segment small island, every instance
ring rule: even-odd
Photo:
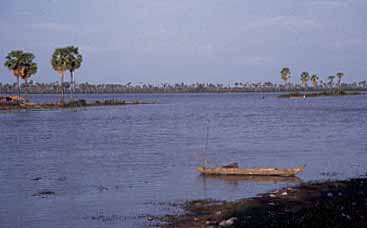
[[[21,97],[13,96],[9,96],[5,97],[0,97],[0,110],[43,110],[54,109],[77,108],[85,107],[106,106],[113,106],[128,105],[151,104],[158,104],[158,102],[152,102],[133,100],[135,101],[117,100],[89,101],[83,100],[85,99],[74,100],[66,102],[50,103],[33,103]]]
[[[57,48],[55,49],[51,58],[51,67],[60,75],[60,83],[57,87],[57,91],[60,92],[60,100],[55,103],[33,103],[21,96],[21,86],[20,79],[24,79],[24,89],[29,92],[28,80],[38,72],[38,64],[34,62],[35,56],[33,53],[20,50],[11,50],[5,58],[4,66],[15,76],[16,80],[17,96],[0,96],[0,110],[43,110],[52,109],[75,108],[85,107],[104,106],[130,105],[145,104],[157,104],[157,102],[145,102],[134,100],[135,101],[115,100],[92,101],[87,101],[83,99],[74,99],[75,87],[75,71],[81,67],[83,59],[78,47],[72,46],[66,46],[68,47]],[[65,102],[65,73],[70,72],[70,100]]]
[[[342,90],[329,90],[331,91],[312,92],[302,93],[298,91],[294,92],[291,92],[286,94],[282,94],[277,97],[282,98],[300,98],[313,97],[332,96],[344,96],[357,95],[361,95],[361,93],[357,91],[352,91],[350,92]]]
[[[358,95],[361,95],[361,93],[357,91],[353,91],[349,92],[345,91],[342,86],[342,81],[341,81],[344,76],[344,72],[338,72],[334,75],[331,75],[327,77],[328,83],[322,82],[320,83],[324,86],[320,87],[319,82],[319,76],[316,74],[312,74],[312,77],[308,72],[304,71],[300,76],[301,87],[297,87],[300,89],[304,88],[302,93],[301,90],[296,90],[294,91],[290,90],[290,92],[286,94],[282,94],[277,97],[282,98],[302,98],[311,97],[334,96]],[[293,87],[288,82],[290,78],[291,72],[289,68],[285,67],[281,71],[281,78],[285,83],[284,88],[291,88]],[[313,86],[313,92],[307,92],[308,86],[308,81],[311,81]],[[334,86],[334,79],[337,78],[336,86]],[[292,88],[298,88],[294,87]]]

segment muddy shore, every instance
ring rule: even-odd
[[[342,181],[331,181],[316,183],[303,183],[298,186],[285,188],[275,191],[259,195],[255,198],[243,199],[233,202],[209,200],[200,200],[188,201],[179,206],[183,209],[183,214],[169,215],[157,218],[159,224],[158,227],[166,228],[170,227],[183,228],[204,228],[231,227],[235,228],[244,227],[317,227],[323,228],[332,227],[351,227],[358,228],[367,227],[367,178],[359,178]]]
[[[105,106],[114,106],[129,105],[152,104],[158,104],[158,102],[135,101],[116,100],[112,100],[98,101],[88,102],[85,100],[74,100],[76,101],[71,101],[63,103],[34,103],[26,102],[17,104],[17,103],[0,104],[0,110],[45,110],[54,109],[77,108],[88,107]]]

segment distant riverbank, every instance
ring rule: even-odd
[[[74,94],[115,94],[138,93],[234,93],[257,92],[303,92],[305,88],[300,85],[293,85],[285,86],[281,84],[275,84],[268,82],[263,83],[246,83],[224,84],[202,83],[185,84],[183,83],[170,84],[164,83],[158,85],[146,84],[140,84],[136,85],[130,84],[100,84],[80,83],[75,85]],[[60,83],[29,83],[28,85],[22,84],[21,89],[22,93],[29,94],[61,94]],[[367,91],[367,84],[361,83],[352,83],[350,84],[342,84],[339,89],[351,91]],[[17,94],[18,90],[15,84],[0,84],[0,94]],[[322,92],[336,89],[337,87],[318,86],[320,87],[307,87],[307,91],[314,92]],[[67,94],[71,92],[70,84],[65,82],[65,93]]]
[[[257,197],[230,202],[210,200],[198,200],[188,201],[182,205],[185,213],[177,215],[168,215],[157,220],[164,223],[160,227],[174,227],[179,228],[190,227],[194,228],[205,227],[230,227],[234,228],[245,227],[318,227],[322,228],[331,227],[367,227],[367,178],[360,178],[343,181],[329,181],[317,183],[305,183],[295,187],[290,187],[263,194]]]

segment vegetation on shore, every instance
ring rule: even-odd
[[[357,91],[359,90],[355,90],[351,92],[346,92],[344,89],[348,90],[348,88],[342,85],[341,81],[344,76],[344,72],[337,72],[335,76],[334,75],[328,76],[328,80],[329,80],[327,84],[323,82],[321,83],[324,84],[323,90],[318,90],[320,87],[318,83],[319,79],[318,75],[314,74],[310,77],[309,72],[303,72],[300,76],[300,80],[304,90],[302,95],[299,91],[290,91],[290,93],[286,94],[279,95],[278,97],[283,98],[302,98],[311,97],[330,96],[334,96],[357,95],[362,94]],[[281,73],[281,78],[285,81],[286,85],[288,80],[290,77],[290,72],[289,68],[283,68],[280,73]],[[318,91],[316,92],[305,92],[308,88],[308,81],[311,80],[313,87],[312,86],[313,91]],[[358,85],[362,88],[364,88],[366,83],[361,81]],[[334,79],[336,78],[338,79],[336,88],[334,86]],[[283,76],[287,73],[287,77]]]
[[[64,83],[64,75],[66,71],[70,71],[70,84],[71,100],[73,100],[74,86],[74,71],[79,68],[80,68],[82,61],[82,56],[79,52],[79,51],[78,47],[70,46],[63,48],[56,48],[52,56],[51,63],[51,64],[53,68],[60,76],[61,98],[61,103],[65,102],[64,101],[65,86]]]
[[[190,227],[194,228],[205,227],[211,228],[224,227],[240,228],[241,227],[311,227],[319,228],[338,227],[367,227],[367,178],[360,178],[343,181],[329,181],[317,183],[307,183],[294,187],[284,188],[280,190],[264,194],[254,198],[240,200],[232,202],[209,200],[200,200],[188,201],[182,205],[185,213],[176,215],[168,215],[163,217],[157,218],[163,228],[170,227],[183,228]]]
[[[305,89],[300,85],[294,85],[294,84],[286,86],[281,84],[275,84],[270,82],[256,83],[245,83],[237,82],[229,85],[208,83],[197,83],[187,84],[183,83],[167,84],[166,83],[157,85],[149,84],[106,84],[75,83],[74,94],[110,94],[143,93],[232,93],[255,92],[293,92],[297,91],[301,92]],[[26,84],[21,85],[22,90],[27,89],[27,94],[61,94],[60,82],[44,83],[35,82],[31,80],[26,87]],[[341,83],[341,90],[356,91],[367,91],[367,81],[363,81],[358,83]],[[16,84],[0,84],[0,94],[16,94]],[[311,87],[306,90],[309,92],[328,91],[331,89],[326,85],[319,84],[317,87]],[[64,82],[65,93],[71,93],[71,82]]]
[[[18,96],[19,98],[21,93],[20,78],[22,78],[27,86],[28,79],[32,76],[30,75],[36,74],[38,67],[37,63],[34,62],[35,57],[32,53],[21,51],[23,50],[15,50],[10,52],[9,52],[7,56],[5,58],[4,66],[8,68],[13,74],[16,77],[17,81],[16,85],[17,89]]]
[[[330,96],[340,96],[357,95],[361,95],[361,93],[357,91],[353,91],[347,92],[343,90],[331,90],[329,91],[313,92],[303,93],[296,91],[298,92],[293,92],[285,94],[282,94],[277,97],[282,98],[298,98],[311,97]]]
[[[19,98],[22,90],[30,94],[50,94],[61,93],[60,102],[64,102],[64,98],[66,90],[70,93],[71,101],[74,94],[97,93],[226,93],[249,92],[293,92],[305,90],[312,91],[325,91],[334,88],[334,78],[338,78],[337,85],[339,89],[350,90],[367,90],[367,80],[350,83],[342,83],[341,80],[344,77],[344,73],[340,72],[328,77],[328,81],[319,80],[319,76],[316,74],[311,75],[307,72],[303,72],[301,76],[301,83],[291,83],[291,70],[287,67],[282,68],[280,72],[284,84],[280,84],[269,82],[236,82],[228,84],[216,83],[194,83],[190,84],[180,83],[171,84],[167,83],[153,84],[145,84],[141,83],[135,84],[131,82],[124,84],[91,84],[87,82],[77,84],[74,77],[75,71],[81,67],[83,61],[83,57],[76,46],[68,46],[55,49],[51,57],[51,66],[60,76],[60,82],[47,83],[37,82],[30,80],[31,75],[37,74],[38,65],[33,61],[35,56],[31,53],[20,50],[11,51],[6,57],[4,65],[11,71],[17,79],[17,83],[12,84],[6,83],[7,84],[0,83],[0,94],[13,94],[18,93]],[[70,82],[65,82],[65,73],[70,72]],[[312,81],[312,87],[308,87],[308,80]],[[20,78],[25,80],[25,84],[20,83]]]
[[[106,106],[114,106],[127,105],[150,104],[157,104],[157,102],[148,102],[138,101],[112,100],[96,101],[88,102],[84,99],[74,100],[68,102],[58,103],[45,103],[37,104],[28,102],[22,99],[21,102],[18,102],[10,100],[3,102],[1,102],[5,98],[0,97],[0,106],[0,110],[43,110],[52,109],[75,108],[83,107]]]
[[[82,60],[82,56],[79,52],[78,47],[70,46],[62,48],[56,48],[52,56],[51,60],[51,64],[53,69],[60,74],[61,78],[60,88],[61,94],[61,98],[60,102],[63,103],[64,101],[64,75],[66,71],[70,71],[71,83],[71,100],[73,100],[74,76],[74,71],[81,67]],[[33,53],[22,51],[24,50],[14,50],[9,52],[5,59],[4,66],[8,68],[13,74],[17,80],[16,87],[19,101],[21,97],[21,92],[20,77],[25,81],[25,86],[22,87],[28,87],[28,81],[31,76],[37,73],[38,65],[34,62],[35,56]],[[0,93],[3,91],[1,89]]]

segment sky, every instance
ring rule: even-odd
[[[31,78],[36,82],[53,82],[59,80],[59,76],[51,69],[50,58],[55,48],[71,45],[78,46],[83,56],[83,66],[75,72],[77,82],[104,83],[181,83],[205,82],[218,83],[251,82],[269,81],[280,84],[280,71],[282,67],[290,67],[292,74],[291,82],[299,82],[299,75],[304,71],[318,74],[322,80],[339,71],[345,72],[345,82],[367,80],[367,0],[199,0],[30,0],[0,0],[0,58],[2,62],[0,66],[0,83],[14,82],[15,78],[11,74],[3,65],[5,57],[9,51],[19,49],[34,53],[39,67],[38,73]]]

